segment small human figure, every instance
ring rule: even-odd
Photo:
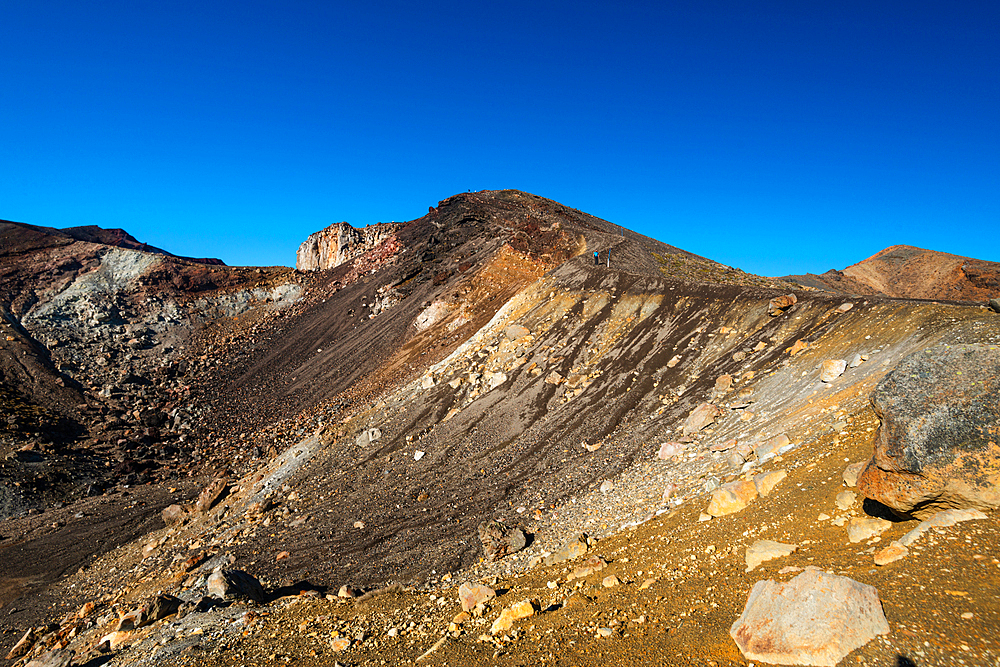
[[[594,254],[594,264],[597,265],[599,264],[599,258],[598,251],[595,251]]]
[[[610,249],[609,249],[607,257],[607,267],[610,268],[610,260],[611,254]]]

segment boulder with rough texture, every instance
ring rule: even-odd
[[[715,421],[716,418],[722,414],[722,410],[718,407],[710,403],[702,403],[689,415],[683,427],[683,434],[688,435],[696,432],[706,427]]]
[[[509,631],[513,625],[514,621],[534,615],[537,605],[535,601],[531,600],[523,600],[503,610],[499,618],[495,621],[491,627],[491,634]]]
[[[187,507],[177,504],[172,504],[162,510],[161,517],[167,526],[174,526],[184,521],[188,517],[190,513]]]
[[[771,299],[768,305],[768,314],[772,316],[777,316],[782,314],[787,309],[797,302],[797,297],[792,293]]]
[[[463,583],[459,588],[458,593],[461,606],[464,612],[470,612],[478,606],[495,597],[496,593],[492,588],[482,584],[477,584]]]
[[[484,555],[488,561],[494,561],[505,556],[516,552],[524,548],[526,544],[526,537],[520,529],[516,527],[511,528],[498,521],[489,521],[481,523],[478,527],[478,533],[483,545]]]
[[[825,360],[821,366],[820,380],[826,383],[831,383],[841,376],[846,371],[847,365],[847,360],[837,359],[839,360]]]
[[[194,504],[195,511],[200,512],[206,512],[213,507],[223,496],[228,489],[228,479],[224,477],[220,477],[215,479],[207,486],[202,490]]]
[[[987,509],[1000,507],[1000,346],[983,344],[945,345],[941,344],[910,355],[879,383],[873,394],[873,405],[882,422],[877,432],[874,455],[858,479],[860,493],[900,512],[922,517],[945,508],[968,508]]]
[[[755,483],[751,480],[743,480],[726,484],[713,491],[706,513],[714,517],[719,517],[738,512],[743,509],[759,495]]]
[[[892,523],[884,519],[875,517],[865,516],[865,517],[853,517],[848,524],[847,529],[849,541],[855,543],[867,540],[879,535],[890,527]]]
[[[68,667],[72,664],[72,660],[75,655],[74,651],[67,649],[56,649],[46,653],[39,657],[27,663],[24,667]]]
[[[26,654],[31,650],[38,638],[35,628],[29,628],[6,656],[6,660],[13,660]]]
[[[759,581],[752,588],[744,611],[730,629],[730,633],[746,659],[784,665],[811,665],[833,667],[854,650],[866,644],[878,635],[887,634],[890,630],[875,587],[810,567],[785,584],[771,580]]]
[[[241,570],[217,570],[209,576],[206,584],[209,595],[223,599],[237,599],[246,598],[259,603],[264,601],[265,595],[263,588],[258,580],[253,576]]]

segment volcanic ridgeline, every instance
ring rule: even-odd
[[[940,341],[997,342],[997,317],[978,306],[913,302],[879,296],[858,298],[802,291],[787,299],[788,285],[733,270],[533,195],[506,190],[456,195],[332,269],[305,273],[203,267],[138,251],[96,244],[84,263],[42,247],[27,272],[11,257],[3,274],[9,337],[37,349],[39,362],[85,399],[90,411],[108,410],[118,424],[103,442],[136,442],[127,452],[156,460],[153,444],[164,436],[190,448],[168,461],[173,472],[214,470],[242,477],[216,509],[155,537],[143,562],[130,564],[129,578],[158,578],[191,543],[215,556],[233,555],[241,567],[278,585],[306,579],[324,585],[434,581],[479,561],[478,524],[489,518],[520,524],[546,547],[570,529],[554,518],[607,482],[645,475],[661,441],[685,437],[695,456],[659,471],[676,487],[668,505],[703,496],[703,480],[724,480],[739,472],[709,447],[730,440],[759,441],[785,433],[793,445],[809,442],[866,407],[873,386],[903,355]],[[622,497],[612,513],[639,522],[669,502],[656,498]],[[687,434],[681,426],[694,408],[709,400],[720,408],[714,424]],[[35,446],[40,462],[25,454],[4,463],[26,474],[65,455]],[[818,368],[825,359],[859,359],[833,384],[818,381]],[[150,384],[124,382],[125,374],[146,377],[158,366],[175,370]],[[145,400],[171,422],[149,427],[143,421]],[[96,440],[89,433],[67,440],[72,454]],[[596,524],[585,528],[599,538],[617,526]],[[592,252],[612,259],[595,266]],[[187,360],[194,370],[173,366]]]

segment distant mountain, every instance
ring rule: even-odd
[[[0,221],[0,256],[16,254],[30,250],[69,244],[76,241],[106,245],[174,257],[192,262],[216,266],[225,266],[224,261],[214,258],[193,258],[178,256],[160,248],[140,242],[121,228],[105,229],[94,225],[64,228],[60,229],[4,220]]]
[[[879,294],[900,298],[965,301],[983,301],[1000,296],[1000,263],[981,260],[903,245],[889,247],[870,257],[841,271],[832,270],[820,275],[810,274],[784,277],[783,279],[820,290],[865,295]]]

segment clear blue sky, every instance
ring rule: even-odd
[[[440,199],[467,190],[514,188],[545,196],[696,253],[757,273],[778,275],[845,267],[893,244],[909,244],[1000,262],[1000,2],[585,2],[199,2],[6,0],[0,8],[0,218],[58,227],[92,224],[125,228],[138,239],[184,255],[220,257],[229,264],[293,264],[296,247],[309,233],[341,219],[356,225],[417,218]]]

